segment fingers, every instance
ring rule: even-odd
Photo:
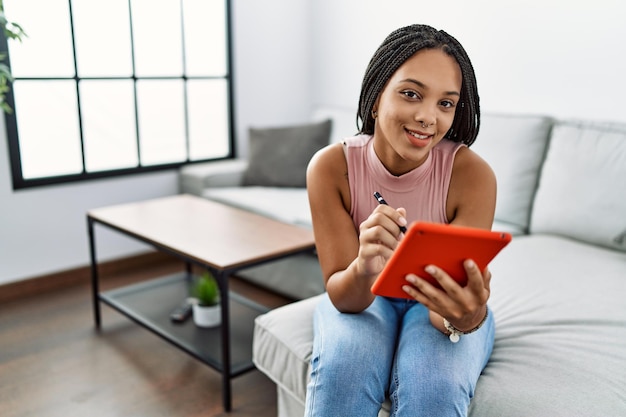
[[[463,288],[456,280],[451,277],[443,270],[433,265],[428,265],[424,271],[434,278],[442,289],[449,295],[454,298],[454,295],[459,294],[464,290],[469,290],[473,293],[480,294],[485,290],[489,291],[492,274],[486,267],[482,274],[476,264],[471,260],[466,260],[464,266],[467,277],[467,283]],[[407,275],[407,280],[413,284],[423,286],[426,290],[430,284],[416,275],[412,275],[410,280]]]
[[[477,294],[482,293],[486,289],[488,292],[491,278],[491,274],[487,267],[482,273],[474,261],[469,259],[464,262],[464,266],[468,279],[467,283],[467,287]]]
[[[380,272],[398,245],[402,237],[397,221],[402,221],[404,213],[395,210],[388,206],[381,205],[377,207],[367,219],[360,225],[358,261],[360,268],[368,274]]]
[[[488,268],[484,268],[486,269],[483,272],[483,276],[484,288],[488,291],[490,291],[490,286],[492,275]]]
[[[391,253],[397,246],[399,242],[398,237],[392,234],[383,226],[379,224],[365,225],[366,221],[361,225],[359,239],[361,250],[366,249],[368,252],[372,250],[376,252],[382,251],[386,248]],[[376,248],[379,246],[384,246],[384,248]],[[367,246],[374,246],[368,249]]]
[[[425,267],[425,272],[434,278],[441,287],[441,289],[434,286],[431,283],[419,276],[414,274],[407,274],[406,279],[410,285],[403,286],[403,290],[417,301],[432,309],[439,310],[441,307],[449,305],[455,299],[459,297],[458,293],[464,289],[442,270],[432,265]]]
[[[400,238],[401,227],[405,227],[407,224],[406,215],[406,211],[404,208],[394,209],[387,205],[378,205],[367,220],[361,226],[371,227],[377,225],[381,226],[396,238]]]
[[[402,288],[407,294],[430,310],[437,311],[441,310],[442,305],[445,304],[446,298],[448,298],[443,291],[433,286],[422,278],[414,274],[408,274],[406,278],[407,282]]]
[[[397,207],[396,211],[400,216],[400,217],[396,219],[396,223],[400,226],[402,226],[406,227],[408,222],[407,223],[406,216],[406,209],[402,207],[398,208]]]
[[[414,274],[406,275],[407,285],[402,289],[417,301],[423,304],[428,308],[445,317],[459,317],[472,312],[485,305],[489,299],[490,289],[491,272],[486,268],[482,273],[473,261],[467,260],[464,265],[468,280],[464,287],[458,283],[443,270],[430,264],[424,271],[434,278],[441,288],[432,285],[424,279]]]

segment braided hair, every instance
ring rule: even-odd
[[[460,67],[462,75],[462,84],[460,98],[460,105],[456,110],[455,116],[451,127],[444,137],[453,141],[463,143],[469,146],[475,141],[480,125],[480,116],[479,99],[474,69],[466,52],[462,46],[455,38],[443,31],[439,31],[429,26],[415,24],[398,29],[391,33],[379,47],[368,64],[362,84],[357,115],[357,127],[362,123],[358,133],[373,135],[375,122],[372,113],[373,107],[379,95],[395,71],[408,59],[418,51],[424,49],[440,49],[455,59]]]

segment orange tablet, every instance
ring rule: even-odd
[[[475,228],[435,223],[421,222],[412,223],[407,232],[371,288],[372,293],[377,295],[412,299],[409,295],[402,290],[402,286],[407,284],[405,278],[407,274],[412,273],[419,276],[435,286],[439,287],[437,281],[423,270],[428,265],[436,265],[445,271],[462,286],[468,283],[463,263],[467,259],[473,259],[482,271],[491,261],[512,239],[511,234]]]

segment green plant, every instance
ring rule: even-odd
[[[198,300],[198,304],[202,306],[213,306],[220,303],[219,288],[216,280],[210,272],[206,272],[195,280],[192,291],[193,296]]]
[[[10,88],[8,84],[14,80],[6,60],[8,55],[6,52],[0,52],[0,108],[7,113],[11,113],[12,111],[11,107],[6,103],[5,98]],[[0,26],[2,29],[7,40],[16,40],[21,42],[27,35],[23,29],[19,24],[7,20],[4,11],[4,5],[2,0],[0,0]]]

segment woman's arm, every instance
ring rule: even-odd
[[[403,219],[404,211],[385,206],[379,206],[361,226],[358,234],[349,213],[351,204],[346,162],[341,143],[325,147],[315,155],[309,164],[307,172],[307,187],[317,251],[328,294],[335,307],[342,312],[360,312],[369,306],[375,297],[370,290],[372,284],[398,243],[398,225],[407,223]]]

